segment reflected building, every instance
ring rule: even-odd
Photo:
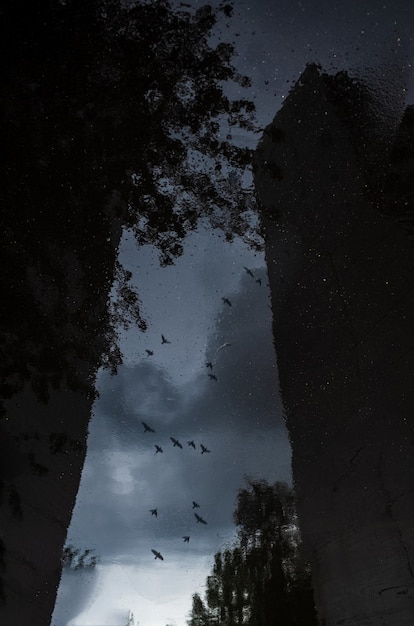
[[[293,471],[303,540],[313,572],[315,599],[321,624],[383,624],[401,626],[414,623],[414,538],[412,521],[414,465],[412,351],[414,304],[411,285],[414,261],[413,236],[413,107],[404,108],[402,87],[394,97],[394,116],[385,110],[388,95],[383,92],[384,110],[370,91],[343,73],[330,78],[318,67],[309,65],[261,139],[256,155],[255,182],[261,209],[274,317],[274,333],[281,389],[293,451]]]
[[[72,237],[59,223],[65,217],[45,206],[43,216],[50,230],[46,237],[43,232],[44,221],[33,219],[28,227],[20,204],[15,212],[9,211],[3,222],[5,226],[2,249],[8,271],[2,273],[2,291],[5,298],[1,316],[2,335],[0,449],[0,524],[1,542],[0,571],[0,620],[2,624],[27,623],[28,615],[33,624],[49,624],[61,575],[62,551],[76,498],[86,453],[88,426],[95,396],[94,380],[111,333],[106,310],[107,295],[113,279],[116,242],[121,237],[116,220],[100,231],[90,222],[91,230],[85,229],[83,235],[95,240],[100,252],[92,245],[87,252],[77,247],[82,245],[81,238]],[[80,219],[72,213],[71,220]]]

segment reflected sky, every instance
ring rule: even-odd
[[[245,475],[273,480],[290,480],[290,451],[278,395],[276,365],[271,330],[271,312],[264,257],[237,241],[229,245],[217,234],[201,228],[186,239],[184,255],[171,267],[160,269],[156,251],[148,246],[137,251],[132,234],[124,233],[120,254],[121,263],[132,272],[149,326],[146,334],[135,330],[121,332],[121,349],[125,360],[116,377],[100,372],[97,383],[99,394],[90,428],[88,454],[67,543],[94,550],[100,560],[95,569],[83,571],[64,570],[52,624],[56,626],[125,625],[130,610],[142,626],[183,625],[191,607],[191,594],[202,589],[216,551],[230,545],[235,533],[232,517],[236,495]],[[369,79],[373,67],[403,65],[409,102],[414,99],[411,64],[413,46],[409,26],[413,9],[407,1],[388,3],[334,3],[325,1],[275,2],[264,0],[254,3],[236,2],[233,21],[219,25],[216,38],[235,42],[237,51],[236,66],[253,79],[250,95],[256,101],[259,127],[270,122],[307,62],[320,62],[326,70],[349,69]],[[236,140],[254,143],[258,137],[236,136]],[[194,512],[199,512],[208,524],[197,523]],[[144,433],[143,420],[156,431]],[[151,549],[159,551],[165,560],[155,559]],[[179,440],[183,447],[173,446],[171,436]],[[211,451],[201,455],[201,443]],[[157,444],[164,452],[154,452]],[[193,500],[201,506],[194,510]]]
[[[230,544],[236,533],[232,518],[238,489],[243,486],[244,476],[290,481],[290,450],[279,401],[275,358],[271,337],[271,315],[266,273],[262,255],[249,251],[243,243],[226,244],[220,236],[202,230],[189,237],[184,256],[172,267],[160,269],[150,248],[134,251],[132,239],[125,235],[121,255],[122,263],[133,272],[150,324],[147,332],[125,331],[121,346],[126,359],[116,378],[101,372],[98,381],[99,394],[90,428],[88,453],[76,507],[66,542],[78,547],[93,549],[101,560],[95,570],[82,573],[65,570],[52,624],[123,624],[130,609],[142,624],[184,623],[191,606],[191,593],[201,589],[210,570],[214,553]],[[159,550],[165,561],[154,558],[151,549]],[[199,514],[208,524],[198,523],[194,514]],[[145,432],[143,421],[156,432]],[[172,343],[162,344],[162,334]],[[173,446],[172,436],[183,446]],[[202,454],[201,443],[210,451]],[[156,453],[155,444],[164,452]]]

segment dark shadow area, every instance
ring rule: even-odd
[[[274,333],[282,395],[293,452],[293,470],[304,549],[311,565],[318,614],[322,624],[411,624],[414,617],[412,601],[414,593],[412,515],[414,439],[412,405],[414,294],[412,286],[414,259],[412,222],[413,212],[413,106],[393,118],[387,113],[387,92],[375,93],[342,72],[334,76],[325,75],[320,67],[312,65],[307,68],[259,144],[256,162],[256,187],[261,208],[274,316]],[[282,175],[272,176],[272,163],[279,167]]]

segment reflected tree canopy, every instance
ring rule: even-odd
[[[276,624],[290,625],[317,624],[312,592],[310,568],[303,557],[292,488],[282,481],[271,485],[264,481],[248,479],[247,486],[239,491],[233,519],[239,528],[239,541],[233,548],[216,553],[212,571],[206,582],[205,601],[197,593],[193,595],[193,603],[188,626],[247,624],[253,626]]]
[[[3,309],[1,323],[4,339],[2,350],[2,396],[11,397],[29,378],[40,400],[47,401],[50,388],[58,388],[64,377],[72,388],[92,393],[88,380],[101,364],[115,371],[122,358],[116,342],[116,326],[133,323],[145,331],[146,321],[142,318],[139,297],[129,282],[131,277],[116,261],[116,252],[122,228],[131,228],[138,244],[157,245],[162,265],[170,264],[181,252],[184,235],[195,228],[201,218],[208,218],[213,226],[222,228],[228,241],[235,235],[246,237],[253,246],[259,245],[252,209],[251,192],[243,177],[251,162],[250,150],[232,144],[232,128],[253,129],[254,106],[247,98],[229,99],[223,85],[230,80],[236,93],[249,85],[249,78],[239,75],[231,63],[234,47],[227,43],[211,44],[211,34],[218,17],[230,18],[233,7],[223,2],[215,11],[208,5],[195,10],[175,10],[168,1],[138,2],[128,7],[118,0],[102,0],[34,3],[23,12],[12,0],[2,3],[3,38],[11,59],[6,69],[3,100],[4,142],[7,148],[2,198],[4,222],[1,244],[8,273],[2,276]],[[117,285],[114,306],[108,308],[108,296],[114,277]]]

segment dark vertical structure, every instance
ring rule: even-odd
[[[309,66],[264,134],[257,152],[255,181],[262,214],[274,318],[274,334],[281,389],[293,451],[293,469],[303,539],[313,571],[315,596],[321,624],[408,626],[414,622],[414,417],[414,332],[414,250],[411,232],[414,170],[412,110],[408,107],[392,150],[394,128],[367,91],[343,73],[330,78],[314,66]]]
[[[114,267],[121,231],[118,206],[105,189],[104,159],[92,141],[92,120],[82,116],[82,98],[87,90],[89,37],[86,15],[93,3],[79,13],[74,6],[72,15],[79,18],[78,24],[59,19],[65,3],[37,1],[24,9],[7,0],[0,7],[2,37],[9,57],[4,66],[0,111],[3,152],[2,183],[0,189],[1,224],[0,235],[1,265],[0,358],[0,623],[5,626],[18,624],[49,625],[61,574],[61,556],[79,484],[86,451],[87,432],[94,396],[94,376],[114,345],[107,303],[115,272]],[[75,32],[78,46],[69,46]]]

